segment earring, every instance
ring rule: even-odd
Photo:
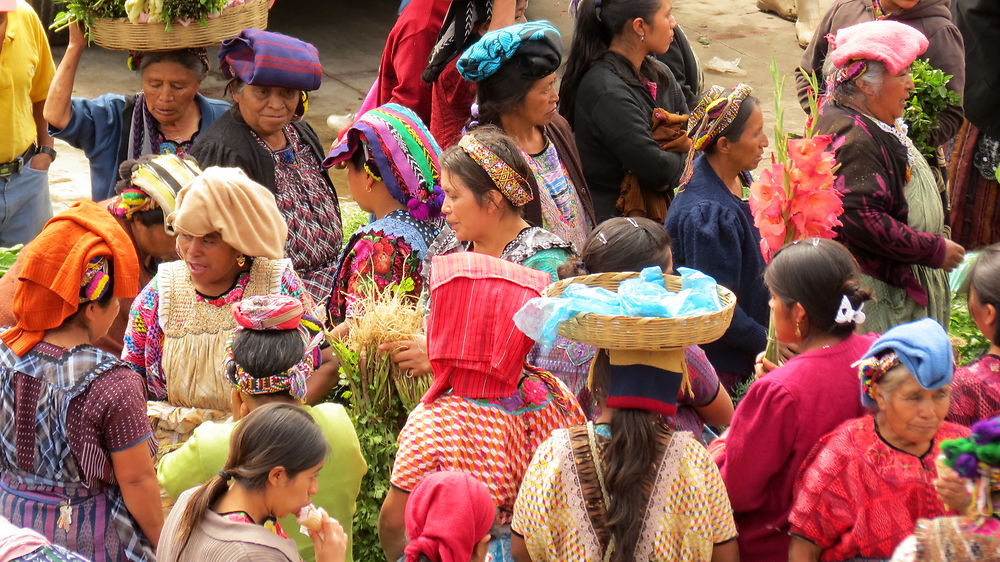
[[[796,324],[795,330],[795,334],[797,338],[801,339],[802,335],[801,334],[801,329],[799,324]]]
[[[246,264],[246,260],[245,256],[241,255],[236,259],[237,266],[241,268],[245,266]]]
[[[640,38],[640,40],[644,42],[645,39],[645,35],[641,35]]]

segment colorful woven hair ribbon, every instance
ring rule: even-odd
[[[692,144],[685,161],[685,167],[679,182],[681,188],[690,181],[693,174],[693,163],[695,152],[703,151],[712,146],[726,131],[736,118],[744,101],[752,95],[752,89],[748,84],[739,83],[727,97],[723,95],[725,90],[719,86],[713,86],[705,95],[691,114],[688,124],[688,135],[692,140]]]
[[[176,209],[176,195],[185,185],[195,179],[202,171],[193,161],[173,154],[167,154],[149,158],[145,156],[127,177],[132,186],[123,190],[115,204],[114,214],[131,219],[135,213],[162,208],[165,217]]]
[[[862,392],[871,399],[875,400],[874,386],[884,375],[895,367],[901,364],[899,359],[895,352],[891,352],[878,356],[869,357],[856,362],[851,366],[858,369],[858,373],[862,386]]]
[[[273,394],[287,390],[297,400],[304,400],[306,393],[306,381],[315,368],[313,349],[322,337],[320,332],[313,341],[306,345],[306,349],[303,359],[292,367],[284,371],[265,377],[255,377],[235,361],[233,354],[233,338],[227,343],[225,363],[229,381],[232,387],[240,392],[252,395]]]
[[[290,296],[269,294],[252,296],[232,305],[233,314],[237,322],[242,328],[260,331],[265,330],[292,330],[298,328],[305,309],[300,300]]]
[[[85,267],[81,283],[79,302],[83,303],[97,301],[105,295],[111,286],[111,276],[110,263],[107,256],[99,256],[90,260]]]
[[[472,135],[464,135],[458,144],[476,163],[486,171],[497,188],[515,207],[522,207],[533,199],[528,182],[504,160],[495,154],[481,142]]]

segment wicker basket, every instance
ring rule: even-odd
[[[127,18],[103,19],[98,17],[90,27],[90,38],[96,44],[107,49],[139,51],[143,52],[176,50],[188,48],[205,47],[219,44],[222,40],[239,35],[246,28],[266,29],[268,20],[268,0],[250,0],[241,5],[225,9],[219,16],[205,20],[205,24],[193,22],[186,26],[175,23],[171,25],[169,31],[164,23],[131,23]]]
[[[654,351],[680,348],[712,342],[720,338],[731,324],[737,298],[731,291],[721,285],[717,287],[723,307],[721,311],[698,316],[679,318],[668,318],[613,316],[585,313],[579,314],[560,324],[559,335],[605,349],[649,350]],[[544,296],[554,297],[560,295],[569,284],[578,283],[615,291],[623,280],[638,276],[637,272],[593,274],[564,279],[549,286],[544,292]],[[681,277],[666,275],[665,286],[672,291],[679,291],[681,287]]]

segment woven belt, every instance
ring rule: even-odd
[[[20,173],[24,168],[26,163],[37,153],[37,149],[35,145],[31,145],[26,151],[12,161],[0,164],[0,178],[5,178]]]

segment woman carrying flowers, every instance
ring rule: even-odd
[[[399,447],[391,477],[391,487],[382,506],[379,533],[387,560],[397,560],[404,551],[405,510],[411,492],[428,475],[445,469],[467,472],[488,486],[498,509],[498,529],[489,545],[493,561],[511,561],[509,525],[519,487],[534,451],[556,429],[585,422],[583,414],[569,390],[549,372],[526,365],[525,359],[534,342],[514,325],[513,316],[526,301],[538,296],[549,283],[548,274],[476,252],[463,252],[435,258],[430,278],[431,305],[427,333],[434,383],[410,415],[398,438]]]
[[[422,289],[421,264],[425,253],[440,229],[440,216],[443,199],[438,162],[440,150],[427,128],[412,110],[397,104],[387,104],[366,113],[339,137],[324,165],[346,168],[348,185],[352,197],[363,210],[374,215],[375,220],[359,229],[346,244],[335,279],[334,290],[329,307],[329,317],[336,324],[359,314],[358,305],[368,294],[394,284],[404,286],[412,295],[419,295]]]
[[[825,70],[828,97],[815,126],[818,132],[833,135],[839,169],[835,186],[843,195],[844,211],[837,237],[858,259],[865,285],[874,291],[875,300],[866,311],[865,331],[882,332],[896,325],[929,316],[947,327],[949,316],[949,292],[946,272],[963,261],[964,248],[947,238],[943,211],[933,172],[907,136],[901,116],[913,85],[909,70],[912,61],[927,49],[928,41],[919,31],[902,23],[885,20],[858,24],[838,31]]]
[[[748,203],[742,198],[744,188],[750,185],[749,170],[755,169],[769,143],[763,129],[762,112],[748,85],[741,84],[726,96],[720,86],[711,89],[693,113],[690,121],[693,143],[679,192],[669,210],[665,225],[672,238],[675,265],[704,271],[737,295],[737,305],[731,325],[721,340],[702,346],[727,389],[731,392],[736,384],[750,375],[756,354],[764,350],[766,344],[768,317],[768,294],[763,283],[764,262],[760,249],[760,234],[754,223]],[[705,152],[693,161],[695,151]]]

